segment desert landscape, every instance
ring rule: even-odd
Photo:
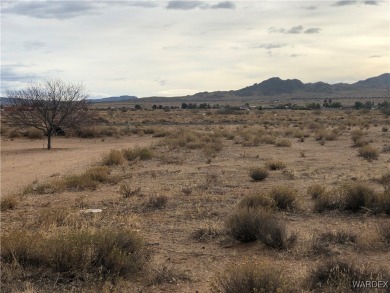
[[[378,109],[265,110],[173,109],[126,111],[120,108],[110,109],[99,106],[98,111],[101,123],[53,138],[53,148],[49,151],[45,149],[46,139],[32,130],[16,131],[3,122],[1,149],[1,254],[2,292],[356,292],[389,292],[390,270],[390,163],[390,120]]]

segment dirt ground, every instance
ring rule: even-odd
[[[341,211],[314,212],[314,201],[306,190],[313,184],[320,184],[331,190],[347,182],[361,182],[382,193],[384,188],[376,181],[383,174],[390,171],[390,152],[380,151],[390,144],[390,132],[383,130],[390,122],[378,113],[369,117],[336,111],[319,115],[306,112],[282,112],[231,117],[209,115],[206,119],[218,121],[216,125],[186,125],[191,131],[213,135],[224,130],[226,136],[220,135],[221,150],[210,156],[205,150],[194,145],[172,149],[164,142],[165,138],[150,134],[100,139],[54,138],[52,151],[43,150],[44,140],[3,139],[1,149],[1,196],[20,192],[21,188],[35,181],[44,182],[64,175],[78,173],[99,163],[103,155],[114,149],[145,146],[153,150],[155,157],[149,160],[139,160],[112,167],[112,173],[122,179],[118,183],[100,185],[96,190],[68,191],[57,193],[23,195],[15,208],[1,212],[2,235],[25,229],[54,233],[58,227],[50,226],[47,232],[38,223],[42,212],[48,210],[66,210],[76,221],[93,229],[129,227],[140,232],[151,255],[148,271],[137,280],[122,280],[98,290],[102,292],[210,292],[215,275],[224,271],[227,266],[253,262],[265,263],[283,269],[287,281],[291,279],[298,292],[312,292],[305,285],[305,280],[312,269],[332,258],[346,259],[374,269],[381,268],[390,273],[390,252],[378,235],[378,224],[390,224],[389,215],[366,212],[356,213]],[[285,186],[297,190],[299,207],[295,210],[275,212],[286,225],[288,232],[297,234],[297,244],[289,250],[274,249],[258,242],[240,243],[227,237],[224,231],[227,220],[243,197],[255,193],[267,193],[276,186]],[[244,146],[242,133],[253,128],[256,133],[260,127],[265,131],[272,129],[278,138],[290,140],[291,146],[281,147],[268,143],[248,144]],[[367,161],[360,156],[350,140],[353,129],[364,129],[364,138],[380,152],[378,160]],[[328,244],[322,252],[313,248],[313,243],[321,234],[327,233],[347,232],[357,237],[355,242]],[[284,162],[286,169],[270,171],[267,180],[256,182],[248,176],[251,167],[265,166],[271,160]],[[317,118],[317,124],[330,130],[342,126],[337,137],[331,140],[318,140],[315,131],[305,120],[313,121]],[[49,292],[48,288],[27,278],[22,285],[34,289],[6,292]],[[50,284],[53,292],[82,292],[78,286],[56,284]],[[165,196],[167,204],[157,208],[146,208],[149,200],[156,196]],[[134,196],[123,197],[119,187],[127,182],[133,191],[140,190]],[[287,133],[299,125],[307,136],[299,138]],[[80,216],[80,210],[102,208],[102,213]],[[178,120],[184,112],[174,112],[165,114]],[[167,130],[173,132],[183,128],[175,125]],[[88,288],[84,292],[96,292],[97,287]],[[201,114],[195,113],[196,117],[203,119]],[[223,119],[231,119],[224,125]],[[234,139],[227,137],[234,133]],[[162,111],[159,120],[165,115]]]
[[[46,178],[75,173],[84,171],[88,167],[101,160],[103,154],[107,153],[111,149],[131,148],[137,146],[147,146],[157,140],[149,137],[134,137],[109,138],[99,139],[86,139],[55,137],[53,140],[53,147],[49,152],[46,148],[46,140],[40,140],[20,139],[12,140],[4,138],[1,141],[1,191],[2,195],[7,195],[18,191],[35,180],[42,180]]]

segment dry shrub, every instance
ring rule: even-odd
[[[387,144],[382,147],[382,152],[385,153],[390,153],[390,144]]]
[[[364,133],[362,130],[358,129],[355,129],[351,131],[351,138],[353,142],[354,146],[359,147],[361,147],[367,144],[367,142],[363,139]]]
[[[142,160],[149,160],[153,158],[155,156],[153,151],[152,150],[148,148],[143,148],[137,147],[133,149],[130,148],[126,149],[122,149],[121,151],[125,159],[129,161],[133,161],[137,159]]]
[[[281,170],[286,168],[286,164],[284,162],[280,161],[273,160],[271,161],[266,162],[266,167],[270,170]]]
[[[375,148],[369,145],[365,145],[365,146],[359,148],[358,151],[359,155],[363,157],[365,159],[369,161],[376,160],[378,159],[379,155],[379,151]]]
[[[332,259],[317,265],[310,273],[307,279],[308,288],[316,292],[338,292],[336,293],[352,292],[360,290],[364,292],[369,292],[364,288],[363,289],[353,288],[353,282],[360,281],[381,281],[386,280],[389,276],[385,273],[379,270],[356,264],[353,260],[348,261],[339,259]]]
[[[314,136],[315,140],[320,141],[326,140],[330,141],[338,139],[337,138],[337,133],[334,131],[330,131],[323,128],[317,130]]]
[[[274,208],[276,204],[274,200],[267,195],[262,193],[254,193],[256,194],[245,195],[247,196],[243,197],[239,203],[239,207],[244,208],[258,208],[260,207],[268,209],[272,209]]]
[[[229,217],[226,223],[226,230],[228,235],[241,242],[248,242],[259,241],[270,247],[278,249],[287,249],[294,245],[296,240],[296,236],[292,235],[288,237],[285,224],[273,214],[263,209],[240,208]]]
[[[235,264],[230,266],[223,272],[216,275],[212,283],[211,293],[245,293],[264,292],[277,293],[293,292],[291,281],[287,282],[288,279],[280,268],[265,263],[261,264],[253,263],[247,263],[239,265]]]
[[[266,179],[268,176],[268,170],[266,168],[262,167],[254,167],[249,170],[249,174],[251,178],[255,181],[260,181]]]
[[[315,211],[320,212],[327,210],[336,210],[334,209],[356,212],[365,212],[369,211],[374,213],[378,213],[382,212],[386,213],[390,213],[390,193],[385,191],[383,194],[380,194],[366,184],[353,182],[344,184],[340,187],[331,191],[325,193],[315,199]]]
[[[119,165],[123,164],[125,161],[125,159],[121,151],[112,149],[107,155],[103,157],[102,164],[106,166]]]
[[[322,185],[318,184],[314,184],[310,186],[309,186],[307,190],[307,194],[311,196],[312,199],[315,199],[322,195],[326,192],[326,188]]]
[[[378,204],[380,204],[380,196],[376,193],[374,189],[363,183],[352,183],[350,184],[346,184],[341,187],[341,193],[344,200],[344,209],[352,211],[357,212],[365,208],[374,209],[378,208]]]
[[[14,195],[8,195],[10,196],[5,196],[1,198],[0,205],[0,210],[3,211],[14,209],[17,205],[18,202],[16,196]]]
[[[314,210],[317,212],[323,212],[327,210],[343,209],[342,208],[342,199],[340,194],[337,190],[333,190],[324,193],[316,198],[315,197],[314,206]]]
[[[383,174],[382,175],[378,180],[379,183],[384,187],[385,191],[390,189],[390,171],[387,172]]]
[[[292,210],[296,209],[298,204],[297,199],[297,190],[290,188],[292,187],[286,186],[278,186],[273,188],[270,192],[270,197],[275,201],[276,205],[276,207],[282,210]]]
[[[168,202],[168,196],[164,195],[158,196],[153,195],[155,196],[150,196],[148,200],[144,203],[146,210],[150,210],[161,209],[165,208]]]
[[[180,281],[186,281],[190,280],[190,277],[186,275],[186,274],[171,266],[164,264],[153,267],[150,271],[150,275],[148,276],[147,285],[150,286],[154,286],[164,284],[177,284],[179,280]]]
[[[41,139],[45,136],[44,135],[43,131],[35,128],[29,128],[28,130],[27,128],[26,136],[30,139]]]
[[[320,241],[323,242],[331,243],[335,244],[339,244],[356,243],[357,239],[357,235],[351,232],[347,231],[339,231],[335,232],[326,232],[321,234],[319,238]]]
[[[286,139],[280,139],[276,141],[275,144],[278,147],[291,147],[292,144],[290,140]]]
[[[59,232],[48,236],[44,236],[40,234],[23,231],[15,232],[2,237],[2,242],[1,259],[3,263],[13,263],[22,267],[26,272],[29,271],[31,277],[36,277],[38,281],[41,280],[42,270],[47,272],[47,277],[51,272],[53,280],[67,283],[71,281],[93,279],[124,277],[131,277],[138,273],[143,267],[145,263],[146,255],[143,246],[143,241],[137,233],[131,230],[121,229],[117,230],[107,229],[93,232],[84,230],[76,231]]]
[[[48,227],[53,226],[57,227],[60,226],[64,226],[68,224],[68,220],[70,216],[71,213],[70,213],[69,209],[61,208],[45,208],[40,211],[38,215],[37,222],[41,227]]]
[[[191,234],[191,238],[198,241],[203,242],[214,239],[224,234],[224,233],[218,225],[214,223],[207,223],[202,225],[198,228]]]
[[[139,188],[133,189],[130,184],[126,183],[122,183],[119,189],[119,193],[125,198],[129,198],[135,196],[139,194],[141,190],[141,188]]]
[[[390,223],[385,221],[382,222],[378,224],[378,229],[379,235],[383,241],[386,245],[388,247],[390,247]]]
[[[63,183],[64,185],[66,190],[74,191],[83,190],[87,189],[94,190],[98,187],[98,182],[93,180],[91,177],[84,173],[85,174],[77,175],[69,175],[65,177],[64,176]],[[54,183],[53,181],[52,186]]]

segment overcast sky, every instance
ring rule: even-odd
[[[1,0],[1,91],[20,88],[29,83],[56,76],[66,81],[82,82],[92,97],[99,97],[121,95],[135,95],[139,97],[184,95],[204,91],[227,90],[238,89],[277,76],[283,79],[296,78],[304,82],[352,82],[390,72],[390,12],[389,1],[239,1],[141,1],[55,1],[11,1]]]

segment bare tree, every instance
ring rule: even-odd
[[[28,84],[23,90],[7,91],[7,98],[9,98],[11,108],[6,114],[7,120],[12,126],[33,127],[43,131],[47,138],[47,149],[51,150],[51,137],[60,129],[74,129],[89,122],[92,115],[88,108],[87,95],[82,85],[74,83],[66,83],[59,79],[50,79],[41,83],[33,84]]]

